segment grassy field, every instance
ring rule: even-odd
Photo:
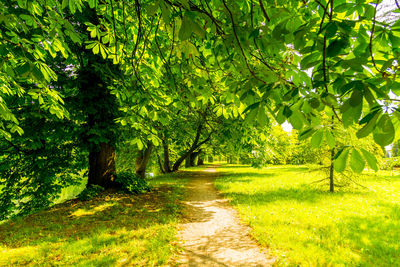
[[[357,178],[358,182],[367,188],[355,186],[344,188],[333,194],[328,192],[328,184],[312,183],[327,176],[321,171],[309,171],[308,167],[290,166],[269,167],[259,170],[244,166],[222,166],[218,170],[222,176],[216,180],[216,186],[231,200],[231,204],[237,208],[243,218],[253,229],[252,235],[264,246],[269,247],[272,253],[278,257],[278,265],[285,266],[331,266],[400,266],[400,175],[394,176],[389,173],[367,174]]]
[[[112,192],[106,192],[89,201],[83,202],[73,200],[54,206],[48,210],[25,217],[6,222],[0,225],[0,266],[18,266],[22,265],[37,266],[152,266],[167,265],[174,262],[174,257],[178,248],[176,244],[176,229],[180,212],[180,200],[183,195],[184,173],[167,176],[161,176],[151,180],[151,184],[157,188],[152,192],[136,196]],[[64,197],[70,198],[67,191]],[[75,189],[69,193],[77,193]]]

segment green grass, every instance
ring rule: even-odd
[[[281,266],[331,266],[400,266],[400,176],[390,176],[389,172],[370,173],[357,178],[357,182],[369,188],[353,186],[346,188],[341,188],[336,194],[327,192],[329,188],[327,184],[311,183],[326,177],[322,171],[309,171],[308,167],[290,166],[278,166],[258,170],[245,166],[222,166],[218,170],[222,176],[216,180],[216,185],[239,211],[242,217],[252,228],[252,235],[264,246],[268,247],[278,260],[277,264]]]
[[[89,201],[83,202],[73,200],[54,206],[48,210],[0,224],[0,266],[18,266],[22,265],[37,266],[151,266],[169,265],[175,261],[174,257],[178,248],[176,241],[176,229],[180,214],[180,201],[183,195],[184,173],[156,177],[149,182],[156,187],[152,192],[136,196],[108,191]]]

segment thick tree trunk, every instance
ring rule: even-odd
[[[331,158],[329,174],[330,188],[330,192],[334,192],[334,164],[333,166],[334,162],[334,160],[335,152],[333,148],[331,151]]]
[[[116,156],[114,147],[106,143],[100,143],[99,147],[99,151],[93,151],[89,153],[89,164],[88,185],[94,184],[95,185],[99,185],[105,188],[109,188],[115,186],[115,172],[116,174],[115,160]]]
[[[145,177],[146,168],[153,148],[154,147],[152,143],[151,142],[147,144],[147,148],[143,150],[139,151],[139,155],[136,160],[136,174],[143,178]]]

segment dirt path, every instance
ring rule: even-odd
[[[213,181],[217,175],[215,168],[210,168],[202,172],[194,173],[194,174],[187,186],[187,191],[186,207],[184,213],[184,222],[179,233],[179,237],[182,243],[183,251],[180,261],[180,266],[270,266],[275,260],[264,251],[263,252],[256,242],[249,237],[249,227],[240,222],[237,216],[237,212],[228,205],[227,201],[220,196],[213,185]]]

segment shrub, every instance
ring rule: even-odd
[[[394,157],[390,158],[383,158],[383,159],[379,161],[380,169],[385,170],[391,170],[395,167],[400,167],[400,157]]]
[[[98,185],[90,185],[82,191],[78,196],[78,199],[85,201],[90,200],[95,197],[104,190],[104,188]]]
[[[122,189],[130,193],[135,194],[146,192],[150,191],[151,188],[145,179],[141,178],[141,177],[134,173],[128,172],[119,172],[115,181],[121,185]]]

